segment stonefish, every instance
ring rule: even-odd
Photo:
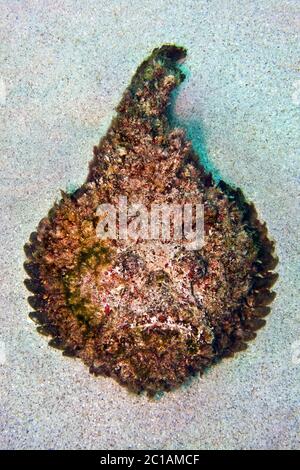
[[[255,338],[255,331],[265,323],[263,319],[275,294],[269,290],[276,279],[276,274],[272,273],[277,261],[274,255],[274,243],[268,239],[266,227],[258,219],[253,205],[247,203],[241,191],[222,182],[216,183],[204,168],[182,129],[172,128],[168,111],[171,91],[185,79],[179,62],[187,55],[185,49],[172,45],[165,45],[157,49],[141,64],[124,94],[107,134],[94,149],[94,155],[86,182],[72,194],[62,193],[62,198],[41,221],[25,247],[27,258],[25,268],[30,278],[24,282],[33,295],[28,300],[34,311],[29,316],[39,324],[38,332],[52,337],[48,345],[63,349],[63,355],[78,357],[88,366],[91,373],[112,377],[135,392],[146,391],[149,395],[170,390],[184,382],[187,377],[203,370],[220,359],[246,347],[246,341]],[[170,222],[170,237],[153,238],[149,236],[117,237],[121,214],[116,217],[115,236],[99,236],[97,229],[100,222],[113,215],[113,211],[99,213],[99,206],[116,207],[121,197],[129,205],[140,205],[144,211],[153,207],[191,207],[202,204],[204,217],[204,243],[191,249],[185,237],[174,237],[175,224]],[[135,229],[141,222],[140,211],[125,214]],[[195,213],[191,218],[191,227],[196,227]]]

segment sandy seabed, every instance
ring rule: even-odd
[[[300,98],[299,37],[300,11],[298,0],[230,1],[147,1],[24,1],[0,1],[0,120],[1,206],[0,397],[0,447],[4,449],[32,448],[37,449],[69,448],[100,449],[251,449],[300,448],[300,405],[299,210],[300,176],[299,135]],[[277,244],[279,279],[275,287],[277,296],[265,326],[245,351],[209,370],[202,378],[196,377],[183,387],[156,400],[130,394],[110,379],[92,377],[82,363],[62,356],[60,352],[50,348],[28,317],[27,291],[23,283],[25,277],[23,245],[63,189],[73,189],[85,180],[93,146],[105,132],[113,115],[113,111],[138,65],[156,47],[169,41],[188,48],[189,78],[180,88],[175,109],[178,121],[187,131],[195,146],[205,151],[206,164],[226,181],[242,188],[247,198],[253,201]]]

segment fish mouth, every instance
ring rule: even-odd
[[[153,54],[154,56],[159,57],[165,57],[173,61],[177,62],[185,59],[186,58],[187,52],[186,48],[177,46],[173,44],[164,44],[164,45],[158,48],[154,49]]]

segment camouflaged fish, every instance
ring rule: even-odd
[[[269,290],[278,276],[272,272],[276,265],[273,242],[269,240],[265,225],[259,221],[253,205],[246,202],[241,190],[232,188],[223,182],[217,183],[205,170],[182,129],[172,128],[167,110],[171,93],[185,78],[179,64],[186,55],[185,49],[172,45],[164,45],[154,51],[139,67],[122,98],[107,134],[94,149],[94,155],[86,182],[72,194],[62,193],[62,198],[41,221],[25,247],[27,258],[25,268],[30,278],[24,282],[33,295],[28,300],[34,311],[29,316],[39,324],[38,331],[52,337],[49,344],[63,350],[63,354],[80,358],[93,374],[112,377],[135,392],[146,391],[149,395],[173,389],[184,382],[189,376],[202,371],[223,357],[246,348],[246,341],[255,338],[255,330],[265,324],[264,317],[275,294]],[[153,204],[202,205],[204,209],[204,245],[197,249],[189,250],[185,240],[174,240],[102,238],[98,236],[99,208],[102,203],[117,205],[121,196],[131,204],[138,203],[149,209]]]

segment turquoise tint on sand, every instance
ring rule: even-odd
[[[185,130],[187,138],[190,140],[194,149],[199,156],[201,163],[209,174],[211,173],[215,181],[218,182],[223,179],[215,166],[209,156],[204,135],[204,131],[200,123],[202,122],[191,119],[187,120],[183,119],[177,114],[175,109],[177,100],[183,87],[187,85],[187,83],[191,76],[191,72],[185,64],[178,64],[185,77],[184,82],[172,92],[169,110],[169,118],[170,124],[174,127],[182,128]]]

